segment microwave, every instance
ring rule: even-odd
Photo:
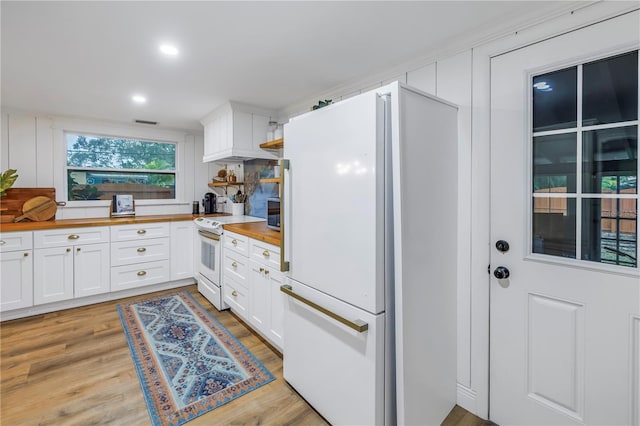
[[[267,227],[274,230],[279,231],[281,226],[280,219],[280,212],[281,214],[280,205],[281,201],[280,198],[267,198]]]

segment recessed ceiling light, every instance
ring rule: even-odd
[[[168,56],[175,56],[179,53],[177,47],[167,44],[164,44],[160,45],[159,50],[164,54]]]
[[[132,99],[135,103],[142,104],[147,102],[147,98],[141,95],[134,95],[133,97],[132,95]]]

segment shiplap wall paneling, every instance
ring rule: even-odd
[[[53,160],[54,154],[54,149],[52,127],[52,120],[46,117],[39,116],[35,118],[36,132],[36,162],[37,166],[36,175],[38,187],[54,187],[54,164]]]
[[[470,50],[451,57],[438,61],[437,66],[438,74],[436,90],[438,96],[459,105],[458,118],[458,168],[459,172],[458,187],[458,321],[457,329],[458,343],[458,362],[457,366],[458,382],[467,387],[471,387],[471,334],[470,317],[471,295],[470,265],[471,253],[470,249],[471,241],[471,123],[472,55]]]
[[[9,131],[8,136],[9,168],[17,169],[19,177],[13,186],[20,187],[37,187],[37,171],[38,167],[36,155],[36,122],[35,117],[31,116],[9,114],[8,123]]]
[[[415,70],[407,72],[407,84],[408,84],[427,93],[436,95],[437,67],[436,63],[430,64]]]
[[[1,120],[0,127],[1,131],[0,148],[0,171],[6,171],[9,167],[9,161],[8,128],[8,115],[3,113],[1,116]]]

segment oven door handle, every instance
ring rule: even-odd
[[[205,238],[217,241],[221,240],[220,239],[220,237],[218,235],[212,234],[208,232],[202,230],[198,230],[199,235],[200,235]]]

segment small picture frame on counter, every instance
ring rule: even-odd
[[[135,216],[135,202],[132,194],[115,194],[112,198],[110,210],[110,217],[131,216]]]

